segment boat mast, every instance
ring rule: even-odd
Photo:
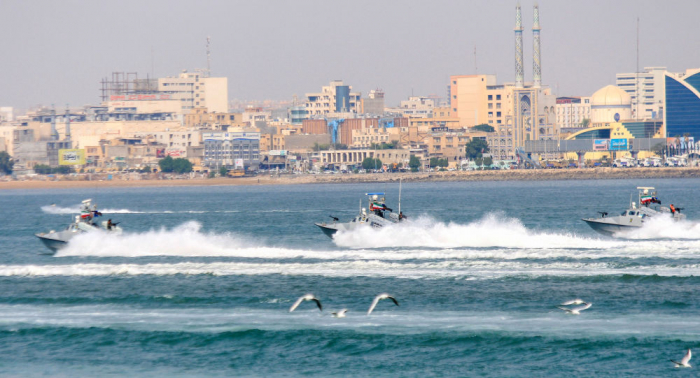
[[[400,178],[399,194],[398,203],[398,209],[400,215],[401,213],[401,189],[402,179]]]

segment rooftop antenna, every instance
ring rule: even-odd
[[[637,26],[636,35],[637,39],[636,44],[636,68],[635,89],[636,99],[635,116],[635,120],[638,120],[639,106],[640,99],[639,94],[639,65],[639,17],[637,17]]]
[[[211,61],[210,48],[210,36],[207,36],[207,45],[206,43],[207,51],[207,76],[210,77],[211,75],[211,69],[210,65]]]
[[[154,49],[152,45],[151,48],[151,77],[154,78],[155,78],[154,71]],[[150,82],[149,85],[149,90],[151,89],[150,86]]]

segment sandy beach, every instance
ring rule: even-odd
[[[226,178],[202,178],[184,179],[180,178],[144,179],[137,179],[132,175],[117,176],[110,180],[76,180],[70,177],[63,179],[46,180],[44,177],[21,181],[0,181],[0,190],[37,189],[97,188],[106,187],[155,187],[200,186],[249,185],[287,185],[300,184],[333,183],[394,182],[401,180],[405,182],[472,181],[544,180],[586,180],[619,179],[678,178],[700,178],[700,167],[690,167],[688,168],[606,168],[584,169],[534,170],[484,171],[465,171],[443,172],[360,174],[311,174],[261,175],[254,177]]]

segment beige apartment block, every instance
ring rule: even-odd
[[[224,77],[208,77],[200,72],[187,72],[185,71],[176,77],[158,78],[158,91],[163,94],[170,94],[172,98],[181,102],[183,111],[187,113],[191,112],[194,108],[205,107],[209,112],[222,113],[228,113],[228,80]]]
[[[591,113],[591,97],[560,97],[556,99],[556,120],[557,124],[560,129],[574,129],[583,127],[583,123],[586,118],[589,122],[588,126],[590,127]]]
[[[187,154],[188,147],[196,147],[202,145],[202,138],[200,130],[187,130],[185,131],[174,131],[156,132],[152,134],[154,140],[157,144],[165,146],[165,154],[174,157],[189,157]]]
[[[223,113],[209,112],[205,107],[199,107],[194,109],[188,114],[184,115],[184,125],[188,128],[204,128],[216,130],[221,130],[230,127],[243,127],[248,125],[243,120],[243,113]]]
[[[367,128],[352,130],[352,141],[351,146],[354,148],[369,148],[374,144],[400,142],[401,138],[401,132],[400,128],[392,128],[374,127],[372,128]]]
[[[410,127],[420,127],[425,126],[433,128],[438,127],[450,129],[461,129],[460,123],[460,119],[456,117],[453,117],[450,108],[439,107],[433,109],[430,117],[426,118],[410,118],[408,119]]]
[[[399,107],[387,108],[388,112],[399,114],[403,117],[414,118],[426,118],[431,116],[433,109],[437,106],[436,99],[430,97],[420,96],[412,96],[407,100],[401,101]]]
[[[454,116],[459,117],[460,126],[465,127],[471,127],[480,124],[487,123],[488,119],[486,90],[488,86],[496,85],[496,75],[456,75],[450,77],[450,106]]]
[[[465,157],[466,151],[466,145],[474,138],[485,138],[488,133],[482,132],[467,133],[465,132],[453,132],[448,132],[432,133],[424,138],[425,143],[430,157],[447,158],[449,162],[458,162]]]
[[[263,124],[267,124],[271,119],[271,111],[266,111],[261,108],[257,107],[258,108],[247,108],[243,111],[242,116],[242,122],[252,127],[258,127],[257,125]]]
[[[13,156],[14,150],[13,139],[14,132],[19,126],[7,124],[2,124],[4,125],[0,125],[0,151],[5,151],[11,156]]]
[[[116,99],[123,98],[123,100],[111,100],[106,103],[109,112],[113,114],[123,113],[136,114],[146,114],[150,115],[157,114],[174,114],[179,115],[183,114],[182,101],[172,99],[170,95],[159,95],[154,94],[150,95],[114,95],[109,98]]]

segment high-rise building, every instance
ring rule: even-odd
[[[676,74],[666,73],[665,78],[665,101],[664,122],[667,137],[687,136],[686,134],[693,137],[697,141],[700,137],[700,69],[691,69],[682,74]]]
[[[322,91],[318,93],[306,93],[306,106],[308,118],[332,116],[338,114],[359,113],[360,101],[361,93],[357,92],[351,92],[352,87],[344,84],[342,80],[335,80],[330,82],[329,86],[322,87]]]
[[[207,108],[208,112],[223,113],[228,113],[228,82],[226,77],[208,77],[199,72],[183,72],[177,77],[158,78],[158,92],[170,94],[175,99],[181,101],[184,112],[188,114],[191,109],[202,107]]]
[[[658,119],[663,118],[663,114],[665,94],[665,88],[664,83],[665,79],[666,67],[645,67],[643,72],[637,73],[622,73],[616,74],[616,85],[628,93],[631,99],[633,118],[640,119]]]

